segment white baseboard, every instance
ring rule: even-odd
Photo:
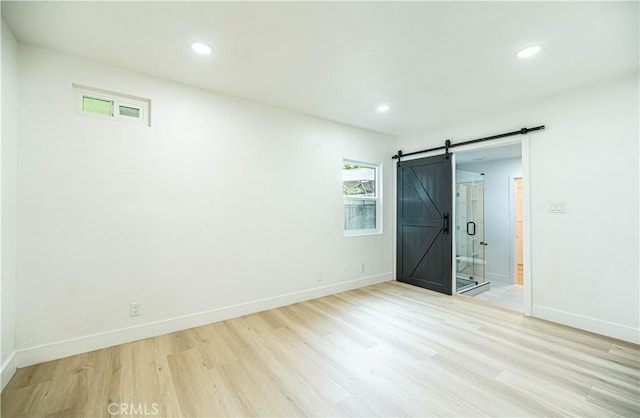
[[[640,329],[630,327],[576,314],[571,313],[547,307],[534,305],[532,308],[532,316],[584,330],[611,337],[636,344],[640,344]]]
[[[249,302],[154,322],[80,337],[17,350],[14,366],[23,367],[100,349],[195,327],[279,307],[301,302],[341,292],[392,280],[394,274],[390,272],[291,293],[279,296],[261,299]]]
[[[491,281],[497,281],[505,283],[511,283],[511,282],[510,278],[506,275],[494,273],[489,273],[488,271],[485,276],[485,279]]]
[[[3,390],[14,374],[17,368],[16,361],[16,351],[13,351],[7,360],[1,365],[0,374],[0,391]]]

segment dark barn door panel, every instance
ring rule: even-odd
[[[397,182],[398,204],[397,247],[397,280],[403,282],[446,294],[452,294],[452,264],[451,231],[453,223],[451,216],[452,205],[451,160],[442,155],[403,162],[398,165]]]

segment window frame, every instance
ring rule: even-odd
[[[73,83],[74,97],[74,105],[76,113],[85,116],[108,120],[115,120],[129,123],[140,124],[150,127],[150,100],[145,98],[130,95],[81,85]],[[84,111],[83,103],[85,97],[99,100],[110,101],[112,104],[111,115],[103,115]],[[139,113],[138,117],[124,115],[120,114],[120,106],[131,108],[138,109]]]
[[[343,199],[343,233],[344,237],[359,236],[375,235],[383,233],[383,227],[382,216],[383,212],[382,195],[383,190],[382,185],[382,171],[383,167],[382,163],[377,163],[369,162],[347,158],[343,158],[342,167],[346,164],[360,165],[366,167],[374,169],[375,189],[375,196],[350,196],[342,195]],[[375,201],[376,219],[376,227],[373,229],[366,229],[346,230],[345,227],[345,210],[344,210],[347,200]]]

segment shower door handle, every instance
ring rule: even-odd
[[[469,221],[471,222],[467,222],[466,226],[467,234],[471,236],[474,236],[476,233],[476,226],[475,222]],[[470,226],[473,226],[472,231],[470,231]]]
[[[443,231],[443,235],[449,234],[449,213],[444,213],[443,216],[443,225],[442,227]]]

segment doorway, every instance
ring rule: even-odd
[[[458,163],[468,163],[491,159],[502,159],[518,156],[521,167],[521,174],[504,179],[508,189],[515,184],[514,177],[520,178],[521,212],[520,216],[522,228],[519,234],[522,248],[522,285],[517,283],[516,266],[501,278],[508,280],[507,285],[520,286],[519,309],[526,315],[531,315],[531,274],[527,267],[531,258],[529,219],[529,174],[530,142],[528,137],[489,143],[479,142],[493,137],[462,143],[458,151],[415,160],[400,159],[419,153],[438,152],[440,148],[413,152],[405,155],[400,152],[393,157],[398,160],[397,170],[396,255],[396,280],[448,294],[456,293],[458,272],[475,264],[463,259],[455,259],[460,224],[456,222],[456,203],[454,199],[456,191],[455,173]],[[484,213],[482,214],[484,254],[470,257],[479,261],[483,258],[484,283],[489,284],[498,277],[491,267],[491,258],[487,255],[504,244],[509,257],[508,265],[515,263],[514,222],[507,223],[512,235],[493,241],[490,235],[492,229],[487,221],[487,214],[493,215],[495,211],[489,210],[487,202],[504,201],[509,205],[514,199],[489,199],[486,175],[483,186]],[[459,260],[467,262],[465,267],[456,265]],[[477,296],[483,298],[492,292],[488,291]],[[469,234],[473,235],[473,225],[469,224]],[[448,192],[449,202],[441,200]],[[503,217],[511,222],[512,217],[507,214]],[[483,172],[471,169],[467,166],[466,171]],[[489,251],[487,241],[493,242]]]
[[[456,192],[455,237],[456,292],[519,310],[524,312],[524,289],[522,276],[518,277],[517,271],[524,272],[523,249],[522,183],[523,173],[521,143],[509,146],[486,148],[457,152],[455,158],[455,188]],[[519,200],[515,198],[519,187]],[[515,248],[519,241],[519,252]]]

